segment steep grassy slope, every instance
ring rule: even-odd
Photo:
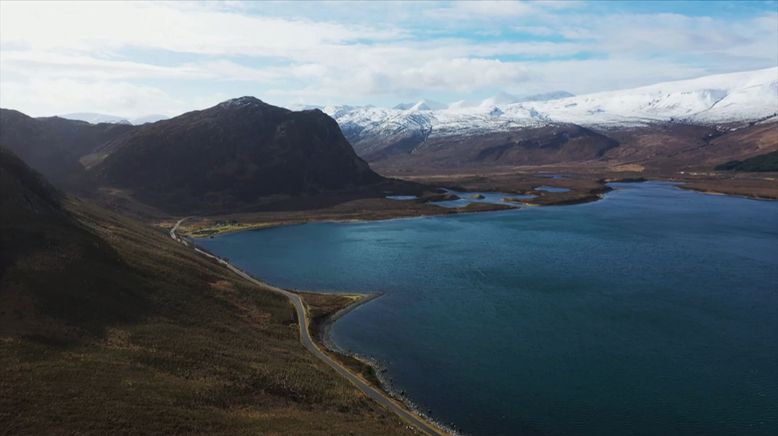
[[[168,239],[166,234],[91,205],[61,196],[8,152],[0,151],[0,388],[0,432],[11,434],[349,434],[400,434],[408,431],[396,418],[385,413],[312,356],[298,343],[293,310],[285,299],[239,279],[226,270]]]
[[[521,165],[536,165],[587,162],[600,159],[610,150],[619,146],[618,142],[604,135],[583,127],[569,124],[510,130],[506,132],[497,132],[466,136],[447,136],[430,138],[413,143],[411,147],[405,147],[408,143],[393,143],[382,149],[365,156],[371,164],[380,171],[396,174],[403,169],[424,169],[454,171],[469,170]]]
[[[507,132],[467,136],[454,136],[430,139],[414,144],[411,149],[389,147],[366,157],[376,170],[386,175],[476,173],[503,172],[515,166],[527,167],[549,165],[581,168],[585,170],[593,168],[610,168],[631,165],[640,170],[660,174],[676,174],[680,171],[707,171],[724,162],[743,160],[778,150],[778,122],[765,122],[726,126],[697,125],[678,123],[657,123],[646,126],[604,129],[590,129],[572,125],[565,125],[518,129]]]
[[[762,124],[736,125],[734,130],[729,126],[700,126],[681,124],[659,124],[646,127],[605,131],[604,133],[619,141],[622,145],[604,156],[613,162],[637,164],[654,171],[673,172],[680,170],[710,170],[719,164],[733,160],[741,160],[778,150],[778,122],[767,122]]]

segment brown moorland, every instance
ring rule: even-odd
[[[10,153],[0,148],[0,244],[3,248],[0,268],[0,428],[8,434],[109,434],[410,434],[414,431],[375,404],[305,350],[298,341],[295,315],[287,300],[237,277],[224,268],[171,240],[167,235],[128,218],[58,193]]]

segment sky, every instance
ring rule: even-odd
[[[386,106],[426,99],[449,103],[460,100],[475,101],[503,92],[518,96],[562,90],[577,94],[618,89],[712,74],[768,68],[778,65],[778,1],[609,2],[605,1],[395,2],[103,2],[5,2],[0,2],[0,106],[39,116],[83,112],[106,113],[130,118],[151,114],[173,115],[207,107],[227,99],[249,94],[275,105],[288,106],[349,104]]]

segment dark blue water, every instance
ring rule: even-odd
[[[319,223],[227,235],[199,242],[270,283],[301,289],[385,292],[384,296],[348,314],[334,325],[333,336],[340,346],[374,358],[386,366],[396,388],[404,390],[426,412],[471,434],[596,434],[774,434],[778,427],[778,202],[699,194],[659,183],[621,184],[603,200],[583,205],[521,209],[501,212],[349,224]]]

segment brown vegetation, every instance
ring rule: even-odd
[[[295,315],[287,300],[239,278],[223,267],[170,240],[167,235],[132,220],[76,200],[61,197],[5,151],[0,162],[0,187],[4,193],[0,210],[0,244],[3,248],[0,281],[0,429],[10,434],[94,433],[165,434],[412,434],[404,424],[371,401],[308,352],[298,341]]]

